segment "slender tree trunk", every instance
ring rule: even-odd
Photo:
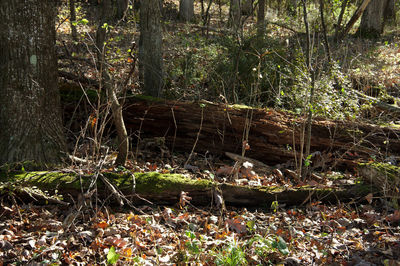
[[[359,33],[364,36],[378,37],[383,33],[384,25],[384,13],[388,0],[372,0],[369,4],[364,12],[362,17],[360,26],[358,30]]]
[[[192,21],[194,16],[194,0],[180,0],[179,11],[179,18],[184,21],[186,22],[188,21]]]
[[[328,59],[329,64],[331,64],[332,61],[331,56],[330,48],[328,39],[327,34],[327,30],[325,22],[324,13],[324,0],[320,0],[320,11],[321,23],[323,31],[323,35],[324,39],[325,48]]]
[[[258,3],[257,23],[257,32],[259,36],[263,36],[265,32],[265,0],[259,0]]]
[[[340,13],[338,19],[336,26],[335,33],[335,40],[337,40],[339,36],[339,33],[341,29],[342,19],[343,21],[343,16],[345,12],[347,5],[347,4],[349,0],[343,0]]]
[[[302,175],[304,179],[308,173],[308,167],[305,163],[303,171],[302,170],[303,159],[307,159],[310,154],[311,140],[312,130],[313,110],[312,112],[314,102],[315,84],[315,73],[312,64],[311,60],[312,55],[311,38],[310,34],[308,18],[307,13],[307,0],[302,0],[303,8],[304,22],[306,30],[306,61],[307,69],[311,78],[310,90],[310,94],[308,103],[307,107],[308,109],[308,113],[307,122],[305,126],[306,130],[304,137],[304,142],[305,150],[304,155],[300,156],[300,164],[299,171]],[[304,152],[302,148],[301,153]]]
[[[163,86],[163,71],[162,48],[162,35],[160,18],[161,18],[160,6],[158,4],[158,0],[145,0],[141,1],[140,14],[140,29],[139,52],[139,70],[143,85],[144,91],[147,94],[154,97],[160,97]]]
[[[241,22],[241,0],[230,0],[229,20],[229,25],[233,28],[235,32],[238,32]]]
[[[111,0],[102,0],[102,1],[99,7],[99,13],[98,11],[99,16],[98,27],[96,33],[96,44],[98,59],[100,63],[103,60],[102,57],[104,47],[106,39],[107,27],[106,25],[110,23],[112,19],[113,14],[109,11],[112,10],[112,4]]]
[[[71,35],[73,40],[75,41],[79,40],[77,38],[77,30],[75,25],[76,19],[75,1],[76,0],[71,0],[69,1],[70,13],[70,17]]]
[[[66,150],[61,118],[60,103],[57,85],[57,61],[55,51],[55,26],[56,8],[52,0],[0,0],[0,25],[1,29],[0,34],[0,131],[0,164],[25,160],[34,160],[44,163],[55,163],[61,160],[60,151]]]
[[[107,91],[108,101],[111,106],[113,121],[116,128],[118,140],[118,153],[115,164],[124,166],[127,159],[129,148],[129,141],[122,113],[122,107],[118,99],[116,84],[107,70],[106,64],[107,44],[106,46],[108,28],[104,25],[111,23],[113,18],[111,13],[108,12],[112,5],[111,0],[103,0],[100,9],[100,13],[96,38],[96,43],[98,50],[98,69],[101,74],[102,81],[101,83],[106,90]]]

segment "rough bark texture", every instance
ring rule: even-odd
[[[240,107],[231,107],[223,105],[207,104],[202,108],[199,103],[171,102],[156,101],[150,102],[139,100],[128,103],[124,114],[127,130],[137,137],[139,129],[142,137],[149,136],[165,137],[168,144],[178,150],[185,150],[190,152],[196,140],[197,135],[200,129],[200,134],[194,151],[201,153],[208,151],[215,154],[221,154],[228,151],[241,154],[242,146],[242,136],[244,131],[245,123],[251,122],[249,137],[250,150],[247,150],[245,156],[259,160],[270,165],[284,163],[295,158],[299,159],[299,153],[294,151],[299,150],[302,127],[305,123],[305,118],[297,118],[286,113],[271,110],[259,109],[251,109]],[[371,156],[380,157],[378,156],[400,155],[400,130],[347,121],[332,121],[315,118],[312,125],[311,152],[321,152],[320,164],[337,165],[336,159],[346,164],[350,161],[343,160],[359,158],[367,159]],[[199,129],[203,114],[203,126]],[[317,163],[317,159],[313,157],[314,163]]]
[[[384,15],[384,24],[387,25],[385,24],[392,21],[395,22],[396,20],[396,10],[395,1],[393,0],[388,0],[385,8]]]
[[[259,0],[258,3],[257,23],[257,29],[258,35],[262,36],[265,32],[265,0]]]
[[[41,162],[58,162],[60,158],[60,151],[65,148],[61,117],[59,96],[57,86],[57,64],[55,52],[55,27],[56,7],[53,0],[0,0],[0,7],[0,41],[0,152],[0,163],[19,161],[31,159]]]
[[[371,0],[363,0],[363,1],[360,6],[355,12],[349,21],[344,29],[339,35],[338,41],[344,38],[350,31],[359,18],[363,13],[367,7]]]
[[[159,0],[142,0],[140,8],[140,29],[139,52],[139,69],[141,80],[144,86],[144,90],[148,95],[158,97],[161,93],[163,86],[163,72],[162,49],[162,41],[161,20],[160,4]]]
[[[180,0],[179,11],[179,18],[184,21],[189,21],[193,20],[194,14],[194,0]]]
[[[71,0],[69,1],[70,15],[70,19],[71,35],[74,41],[78,41],[77,34],[77,29],[74,23],[76,22],[76,15],[75,4],[75,0]]]
[[[382,34],[384,27],[384,12],[387,5],[388,0],[372,0],[369,4],[365,10],[361,19],[361,23],[359,29],[359,33],[365,36],[369,36],[376,37]]]

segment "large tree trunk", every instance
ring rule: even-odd
[[[56,8],[54,1],[44,0],[0,0],[0,29],[0,93],[0,163],[28,160],[35,160],[43,163],[60,161],[60,151],[65,150],[65,143],[61,119],[60,104],[57,86],[57,63],[55,51],[55,24]]]
[[[227,152],[241,153],[243,145],[243,134],[246,123],[251,125],[248,141],[250,148],[245,155],[271,165],[280,164],[295,159],[299,160],[299,151],[302,130],[306,120],[285,113],[272,110],[252,109],[212,104],[206,104],[202,108],[199,103],[171,102],[148,102],[140,100],[128,103],[124,114],[127,128],[133,135],[142,137],[151,136],[165,137],[168,144],[176,149],[190,152],[196,142],[195,151],[201,153],[210,152],[216,154]],[[321,165],[330,166],[338,164],[337,158],[344,167],[348,163],[347,159],[361,158],[367,160],[373,157],[379,157],[382,152],[387,156],[391,155],[400,156],[400,130],[393,129],[352,122],[322,120],[316,118],[312,125],[311,152],[321,154],[319,159],[313,158],[315,164],[317,159]],[[195,140],[200,130],[198,141]]]
[[[140,29],[139,52],[139,71],[144,90],[146,94],[157,97],[160,96],[164,84],[163,81],[163,71],[162,48],[161,13],[159,2],[158,0],[142,0],[140,8]]]
[[[194,14],[194,0],[180,0],[179,11],[179,18],[184,21],[189,21],[193,20]]]
[[[361,35],[366,36],[370,36],[375,37],[379,36],[383,33],[384,25],[384,12],[387,5],[388,0],[372,0],[367,7],[363,14],[361,19],[361,23],[358,31]]]

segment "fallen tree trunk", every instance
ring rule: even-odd
[[[102,173],[120,192],[134,204],[149,204],[149,202],[156,204],[178,204],[182,191],[187,192],[192,204],[205,206],[211,204],[215,198],[214,190],[217,189],[222,195],[226,206],[270,207],[272,202],[277,201],[281,204],[292,205],[300,205],[315,200],[329,203],[344,202],[365,197],[371,190],[371,186],[358,184],[332,188],[320,188],[307,186],[294,188],[278,187],[254,187],[225,184],[220,184],[207,180],[190,179],[176,174],[162,174],[153,172],[151,173],[123,174],[109,173]],[[58,197],[62,196],[66,200],[83,198],[82,192],[91,191],[95,189],[97,193],[90,193],[93,201],[96,194],[100,201],[111,200],[109,187],[103,183],[100,178],[93,183],[93,178],[97,175],[82,176],[72,173],[58,172],[27,172],[0,174],[0,194],[10,191],[4,191],[8,183],[15,190],[19,188],[28,188],[35,186],[41,190],[49,193],[38,199],[38,192],[33,195],[28,190],[24,190],[24,194],[31,195],[33,199],[57,203],[56,200],[51,201],[48,195],[57,191]],[[97,184],[91,188],[91,184]],[[58,201],[64,204],[66,202]]]
[[[146,137],[165,137],[167,143],[173,149],[190,152],[193,148],[195,152],[204,153],[208,151],[215,154],[221,154],[225,152],[242,153],[244,141],[251,147],[245,151],[245,156],[256,159],[269,165],[280,164],[295,159],[299,160],[300,149],[305,118],[270,109],[253,109],[243,106],[236,106],[220,105],[207,102],[194,103],[153,100],[133,99],[128,101],[124,111],[124,115],[128,131],[139,139]],[[328,165],[346,164],[357,159],[368,160],[372,157],[381,158],[400,155],[400,130],[351,121],[332,121],[315,118],[312,127],[311,150],[321,158],[313,158],[315,164],[319,162],[320,166]],[[246,136],[246,125],[249,125],[248,140]]]

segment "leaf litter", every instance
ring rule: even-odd
[[[277,264],[294,265],[314,264],[357,265],[400,265],[400,213],[389,206],[386,201],[374,198],[372,194],[367,195],[364,200],[346,204],[326,205],[318,201],[309,202],[305,205],[297,207],[283,206],[278,202],[256,209],[225,207],[222,195],[215,189],[214,194],[216,206],[192,206],[190,193],[182,191],[179,199],[174,206],[162,206],[148,205],[119,208],[110,207],[107,201],[75,206],[51,205],[17,204],[3,196],[0,208],[0,265],[17,264],[77,264],[152,265],[174,265],[191,264],[214,265],[273,265]],[[190,165],[184,165],[186,155],[180,154],[159,158],[156,152],[151,155],[152,160],[129,162],[123,171],[142,172],[178,173],[194,179],[206,179],[239,185],[256,186],[266,186],[277,185],[291,187],[306,185],[313,187],[328,187],[333,188],[342,184],[355,184],[357,177],[349,173],[330,172],[323,177],[323,173],[313,173],[307,181],[302,182],[283,168],[270,171],[255,168],[253,163],[245,161],[241,162],[224,161],[193,154]],[[83,172],[94,171],[90,169],[79,168]],[[103,171],[116,171],[112,166]]]

